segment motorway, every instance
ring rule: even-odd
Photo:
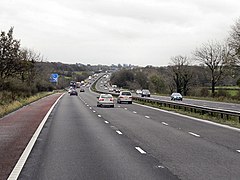
[[[176,103],[192,105],[203,107],[212,108],[222,110],[226,110],[239,112],[240,110],[240,104],[234,103],[228,103],[212,101],[202,100],[191,99],[183,97],[183,101],[173,101]],[[105,82],[109,81],[109,78],[101,78],[97,83],[97,89],[104,92],[108,92],[108,89],[109,85],[107,85],[107,89],[106,90],[104,86],[100,86],[104,84],[99,82]],[[165,96],[160,96],[152,94],[150,98],[148,99],[157,99],[159,100],[172,102],[170,99],[170,94],[169,97]],[[133,96],[138,97],[140,97],[140,95],[138,95],[135,93],[133,93]]]
[[[98,113],[103,115],[107,113],[114,114],[122,108],[97,109],[96,104],[96,99],[95,95],[88,93],[82,93],[80,97],[70,96],[66,94],[59,103],[49,118],[32,151],[27,162],[24,167],[19,179],[86,179],[171,179],[179,179],[166,168],[163,168],[162,164],[155,158],[145,154],[141,150],[138,143],[130,139],[125,135],[120,133],[115,126],[102,117],[100,117]]]
[[[43,129],[18,179],[196,179],[239,179],[240,175],[240,131],[235,129],[226,128],[184,116],[136,104],[115,104],[115,108],[102,108],[96,106],[96,100],[97,94],[86,89],[84,93],[79,93],[79,96],[70,96],[66,93],[55,107]]]

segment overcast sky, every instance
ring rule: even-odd
[[[190,56],[195,49],[208,41],[213,40],[221,41],[227,38],[230,28],[240,16],[240,0],[38,0],[1,0],[0,11],[0,31],[8,31],[13,25],[14,29],[14,37],[21,40],[21,46],[31,49],[42,54],[47,61],[68,63],[99,64],[109,65],[114,64],[130,64],[144,66],[148,65],[159,66],[169,65],[171,57],[179,55]]]

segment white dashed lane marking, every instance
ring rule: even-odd
[[[134,111],[132,112],[135,114],[138,112]]]
[[[116,132],[120,135],[124,134],[120,131],[118,130],[117,130]]]
[[[145,118],[150,119],[150,117],[149,116],[145,116]]]
[[[93,110],[93,114],[94,113],[97,111]]]
[[[146,152],[142,149],[140,147],[136,147],[134,148],[142,154],[146,154]]]
[[[200,137],[201,136],[197,134],[192,132],[187,132],[190,134],[196,137]]]
[[[103,121],[107,124],[109,124],[109,122],[107,121]]]
[[[168,124],[164,122],[162,122],[162,124],[168,126]]]
[[[101,118],[101,115],[98,115],[99,118]]]
[[[239,153],[240,153],[240,150],[235,150]]]
[[[126,110],[127,110],[127,108],[123,108]]]

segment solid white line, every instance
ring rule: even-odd
[[[168,126],[168,124],[164,122],[162,122],[162,124]]]
[[[65,94],[62,94],[55,102],[49,110],[45,116],[35,132],[32,137],[24,151],[18,161],[11,173],[9,177],[8,176],[8,180],[17,180],[18,177],[29,155],[40,133],[50,114],[55,106],[62,97]]]
[[[149,119],[151,117],[148,116],[144,116]]]
[[[109,122],[107,121],[103,121],[107,124],[109,124]]]
[[[98,115],[99,118],[101,118],[101,115]]]
[[[190,134],[196,137],[200,137],[201,136],[197,134],[192,132],[187,132]]]
[[[235,150],[239,153],[240,153],[240,150]]]
[[[142,154],[146,154],[146,152],[139,147],[135,147],[136,151],[137,150]]]
[[[116,132],[120,135],[124,134],[120,131],[118,130],[117,130]]]

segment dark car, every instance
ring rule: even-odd
[[[70,96],[75,95],[77,96],[78,94],[77,90],[73,89],[72,89],[70,93]]]
[[[149,90],[147,89],[142,89],[142,91],[141,96],[144,97],[150,97],[150,93],[151,94]]]
[[[178,100],[182,101],[183,99],[182,95],[179,93],[172,93],[171,96],[171,100]]]

